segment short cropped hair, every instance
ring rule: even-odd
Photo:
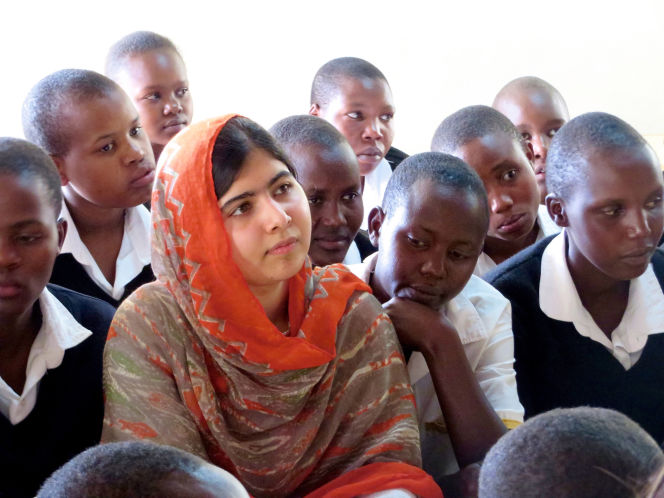
[[[65,109],[73,103],[80,104],[93,99],[108,97],[116,92],[122,92],[119,86],[109,78],[93,71],[80,69],[64,69],[51,74],[42,79],[32,88],[23,104],[22,115],[22,122],[25,137],[52,155],[64,155],[69,151],[70,139],[67,133],[68,127],[63,123],[62,118]]]
[[[316,116],[308,115],[296,115],[282,119],[272,126],[269,131],[272,135],[282,147],[287,148],[294,146],[318,146],[330,149],[347,142],[346,138],[332,125],[323,119]]]
[[[56,471],[44,482],[37,496],[41,498],[81,498],[90,496],[110,498],[137,497],[160,497],[160,482],[174,473],[194,474],[205,461],[173,447],[144,442],[133,441],[112,443],[94,446],[79,454]]]
[[[566,123],[555,135],[548,150],[546,166],[546,179],[547,191],[563,198],[568,198],[572,190],[572,186],[578,183],[579,178],[583,178],[586,173],[585,167],[586,159],[591,152],[599,150],[609,152],[621,149],[628,149],[649,147],[646,141],[634,128],[624,121],[613,115],[601,112],[591,112],[579,116]]]
[[[317,72],[312,83],[311,96],[310,104],[317,104],[322,107],[327,105],[338,89],[341,80],[348,78],[357,79],[381,80],[390,86],[385,76],[377,67],[365,60],[354,57],[340,57],[332,60],[323,65]]]
[[[410,190],[415,183],[421,180],[430,181],[437,186],[468,194],[478,199],[484,215],[483,224],[483,231],[488,230],[489,216],[489,210],[487,196],[483,183],[476,172],[462,160],[454,156],[438,152],[425,152],[412,155],[400,163],[391,176],[385,190],[382,205],[383,211],[388,218],[400,207],[406,204]]]
[[[521,144],[522,137],[509,119],[501,113],[490,107],[482,105],[476,105],[463,108],[444,119],[435,131],[431,144],[431,151],[453,153],[460,147],[475,139],[494,134],[503,134]]]
[[[562,497],[599,496],[605,498],[635,496],[662,464],[664,456],[658,445],[640,426],[624,415],[613,410],[601,408],[579,407],[564,409],[555,409],[532,418],[522,425],[504,435],[487,454],[481,469],[479,481],[479,496],[492,498],[557,496]]]
[[[555,98],[558,98],[567,111],[567,105],[560,92],[552,85],[546,81],[536,76],[524,76],[512,80],[505,85],[497,94],[493,102],[494,108],[502,98],[506,97],[515,92],[535,90],[536,91],[540,91],[551,95]]]
[[[212,153],[212,168],[213,182],[217,199],[221,198],[230,188],[250,153],[255,150],[262,150],[284,164],[295,178],[296,172],[286,155],[269,132],[253,121],[245,117],[237,116],[230,119],[221,130],[215,142]]]
[[[174,43],[168,38],[154,32],[148,31],[137,31],[127,35],[115,43],[110,49],[106,57],[105,72],[109,77],[114,78],[122,67],[126,58],[139,54],[145,53],[153,50],[166,49],[172,50],[181,57],[180,53]]]
[[[0,174],[6,174],[21,178],[28,178],[32,184],[39,180],[46,189],[48,201],[54,209],[56,220],[62,208],[62,199],[61,180],[56,166],[52,159],[39,147],[25,140],[16,138],[0,137]]]

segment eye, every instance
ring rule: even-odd
[[[511,169],[503,173],[501,179],[504,181],[508,181],[506,182],[513,181],[518,175],[518,170],[516,169]]]
[[[380,116],[381,121],[388,122],[392,120],[394,116],[394,113],[385,113]]]
[[[463,252],[456,250],[455,251],[451,251],[449,255],[450,259],[456,261],[461,261],[469,258],[470,256],[467,254]]]
[[[246,213],[250,210],[251,206],[251,202],[243,202],[230,212],[229,216],[240,216]]]
[[[618,205],[615,205],[611,206],[607,206],[601,209],[601,213],[609,217],[615,217],[619,215],[622,211],[622,207]]]
[[[131,137],[135,137],[139,135],[140,135],[140,131],[142,127],[138,126],[136,127],[132,127],[130,130],[129,134]]]
[[[283,195],[289,193],[292,188],[292,184],[290,182],[286,182],[281,184],[276,188],[275,192],[275,195]]]
[[[549,138],[553,138],[553,137],[557,132],[559,129],[560,128],[555,128],[547,131],[547,135]]]
[[[346,114],[349,118],[350,118],[354,120],[360,120],[362,119],[362,115],[360,112],[356,111],[352,111]]]
[[[312,196],[308,198],[308,201],[311,206],[316,206],[322,203],[323,201],[321,196]]]
[[[532,139],[531,134],[527,132],[523,132],[522,131],[521,136],[524,140],[529,141]]]
[[[407,240],[409,244],[413,247],[418,249],[423,248],[427,245],[422,241],[412,236],[408,235],[407,236]]]
[[[349,202],[355,200],[359,195],[359,193],[355,192],[350,192],[345,194],[340,198],[344,201]]]
[[[190,90],[186,87],[184,87],[177,90],[176,89],[176,94],[178,97],[182,97],[186,95],[189,91]]]
[[[661,196],[657,196],[657,197],[647,202],[645,205],[646,208],[651,210],[660,207],[662,203],[662,198]]]
[[[115,144],[111,142],[112,143],[108,143],[99,148],[99,151],[105,153],[111,152],[115,147]]]
[[[19,244],[24,245],[28,245],[36,242],[42,238],[41,235],[37,234],[21,234],[17,236],[16,235],[16,240]]]
[[[155,101],[160,99],[161,98],[161,94],[158,92],[153,92],[144,96],[143,99],[146,100]]]

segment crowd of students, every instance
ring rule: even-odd
[[[239,114],[196,122],[184,61],[172,41],[152,32],[135,32],[110,49],[104,74],[69,68],[46,76],[31,89],[23,105],[24,139],[0,138],[0,496],[264,496],[487,496],[657,496],[664,462],[659,444],[664,440],[664,255],[657,249],[664,230],[663,177],[655,153],[628,123],[602,112],[570,118],[564,99],[552,85],[536,77],[517,78],[499,91],[492,106],[468,106],[441,120],[428,151],[409,156],[392,147],[395,109],[388,79],[371,63],[351,56],[329,61],[314,75],[309,113],[286,117],[267,130]]]

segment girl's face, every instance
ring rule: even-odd
[[[230,240],[233,258],[254,294],[260,289],[276,285],[292,277],[301,269],[309,247],[311,232],[311,217],[305,194],[284,163],[278,160],[264,150],[254,149],[247,157],[231,187],[218,201]]]

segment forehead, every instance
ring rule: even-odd
[[[419,227],[436,234],[448,236],[452,234],[460,238],[483,237],[486,229],[485,224],[486,217],[483,205],[476,195],[468,192],[438,184],[428,179],[422,179],[415,182],[407,192],[405,201],[398,206],[395,215],[396,220],[401,224]]]
[[[222,196],[221,201],[225,200],[245,192],[254,192],[266,187],[273,178],[282,171],[289,171],[286,165],[267,152],[261,149],[253,149],[247,156],[237,174],[235,179],[226,193]]]
[[[0,211],[2,215],[0,219],[3,226],[9,226],[30,220],[55,225],[59,212],[53,213],[53,209],[45,182],[40,178],[33,175],[17,175],[10,173],[0,173]]]
[[[361,78],[357,78],[345,76],[336,79],[337,83],[330,96],[330,106],[334,103],[338,105],[372,105],[384,107],[393,106],[393,102],[392,93],[389,86],[385,80],[381,79]]]
[[[584,160],[580,162],[582,173],[572,179],[573,187],[568,195],[571,201],[582,201],[588,203],[597,203],[609,200],[621,200],[634,199],[638,201],[654,192],[661,191],[663,184],[662,173],[655,156],[649,146],[645,146],[610,150],[592,149],[585,153]]]
[[[352,185],[359,184],[361,180],[356,156],[350,146],[343,142],[332,147],[328,147],[320,144],[304,145],[299,144],[289,148],[288,152],[298,174],[298,181],[303,185],[305,189],[314,187],[320,190],[326,190],[338,186],[345,187]]]
[[[73,96],[67,99],[66,107],[62,114],[62,119],[67,130],[67,134],[73,143],[86,140],[90,137],[102,136],[107,133],[113,133],[120,124],[127,125],[138,117],[137,111],[128,96],[118,88],[105,95],[91,97],[82,99],[78,99]]]
[[[462,159],[473,168],[484,181],[493,171],[498,165],[515,165],[528,166],[528,160],[523,150],[523,146],[513,137],[505,133],[495,133],[473,139],[461,146],[453,154]]]
[[[542,125],[549,121],[567,121],[569,118],[566,107],[559,94],[551,89],[536,87],[520,87],[512,89],[507,95],[502,97],[497,105],[498,110],[507,116],[516,126],[527,125],[535,126]]]
[[[126,57],[122,64],[122,68],[118,77],[122,85],[127,84],[127,86],[150,86],[186,80],[186,70],[182,59],[173,49],[163,48],[136,54]]]

